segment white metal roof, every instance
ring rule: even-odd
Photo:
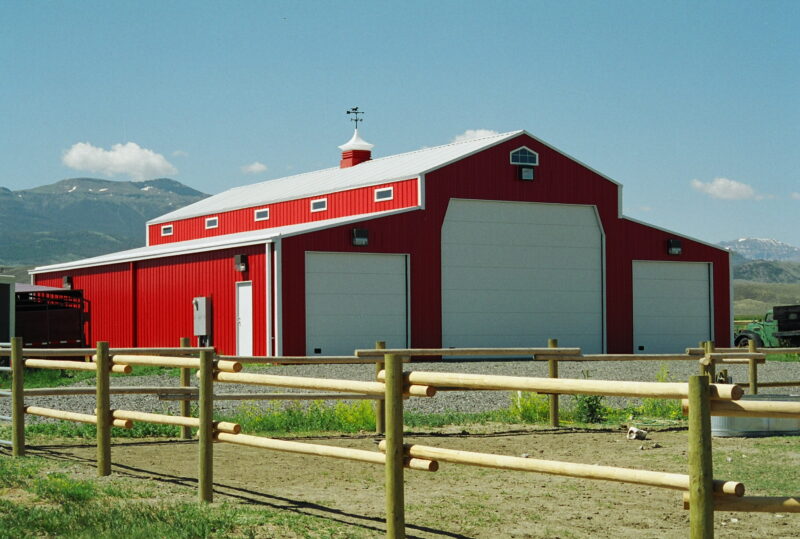
[[[331,168],[267,181],[231,189],[151,220],[147,224],[154,224],[300,198],[394,181],[414,178],[484,149],[525,133],[521,130],[458,142],[370,160],[348,168]]]
[[[305,233],[405,212],[419,210],[419,207],[413,207],[345,217],[259,230],[149,246],[112,253],[90,258],[34,268],[28,273],[35,274],[130,262],[141,260],[188,254],[272,242],[281,237],[287,237]]]

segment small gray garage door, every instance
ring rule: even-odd
[[[307,252],[306,257],[306,354],[311,355],[352,355],[356,348],[373,348],[376,340],[385,340],[388,348],[404,348],[408,346],[407,330],[408,326],[407,255]]]
[[[547,338],[558,338],[562,346],[581,347],[584,352],[599,353],[604,351],[603,260],[603,237],[594,208],[590,206],[472,200],[450,200],[442,231],[442,289],[443,347],[517,347],[546,346]]]
[[[711,323],[711,300],[710,267],[709,263],[633,261],[633,274],[634,351],[640,353],[682,353],[686,347],[696,347],[698,343],[712,338]]]

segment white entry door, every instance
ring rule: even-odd
[[[385,341],[388,348],[405,348],[408,344],[408,307],[407,256],[397,254],[306,252],[306,355],[352,355],[357,348],[372,348],[377,340]]]
[[[712,339],[712,329],[710,267],[709,263],[648,261],[633,261],[633,297],[634,351],[640,353],[683,353],[685,348],[697,346],[699,342]]]
[[[236,282],[236,327],[237,349],[237,355],[242,356],[253,356],[253,313],[252,290],[252,282]]]

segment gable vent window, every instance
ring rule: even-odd
[[[205,219],[205,227],[206,229],[210,229],[217,228],[219,223],[218,217],[210,217]]]
[[[393,187],[383,188],[375,189],[374,194],[374,201],[377,202],[384,201],[388,201],[393,199]]]
[[[534,180],[534,167],[538,166],[539,162],[538,154],[526,147],[521,147],[509,153],[510,155],[510,163],[517,166],[518,170],[518,179],[528,181]]]
[[[269,208],[261,208],[263,209],[258,209],[254,210],[254,220],[257,221],[264,221],[269,219]]]
[[[327,201],[326,197],[321,199],[317,199],[311,200],[310,205],[310,212],[319,212],[327,210]]]
[[[161,228],[161,236],[171,236],[173,233],[173,225],[163,225]]]
[[[525,147],[522,147],[515,150],[510,153],[511,164],[516,165],[521,165],[538,166],[539,162],[537,153]]]

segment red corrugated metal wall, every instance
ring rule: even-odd
[[[425,182],[425,210],[359,223],[358,227],[370,230],[370,245],[367,249],[350,246],[349,227],[333,228],[283,240],[283,301],[284,353],[291,355],[305,354],[305,251],[410,253],[411,281],[411,347],[441,347],[441,228],[450,198],[498,200],[593,205],[597,208],[606,237],[606,278],[607,348],[610,353],[631,353],[633,345],[632,292],[632,261],[636,259],[657,260],[706,261],[714,263],[714,285],[715,332],[717,343],[727,345],[730,339],[729,317],[730,302],[727,252],[684,239],[684,255],[669,258],[666,254],[666,239],[675,236],[619,218],[618,185],[526,135],[521,136],[429,174]],[[508,153],[523,144],[539,153],[540,164],[536,169],[536,180],[531,182],[518,181],[516,167],[509,164]]]
[[[109,341],[113,347],[128,347],[134,345],[134,327],[132,292],[133,282],[129,264],[117,264],[113,265],[74,270],[53,274],[35,275],[35,284],[62,288],[63,276],[72,276],[73,289],[85,290],[85,298],[89,303],[90,318],[87,339],[93,347],[98,340]]]
[[[321,212],[310,212],[310,201],[321,197],[312,197],[208,215],[219,217],[219,227],[211,229],[205,229],[206,216],[198,217],[172,222],[173,234],[169,236],[161,236],[161,228],[165,223],[148,226],[149,245],[161,244],[259,229],[263,229],[374,212],[378,212],[416,206],[418,202],[417,179],[412,179],[373,186],[337,192],[325,196],[328,200],[328,210]],[[394,190],[392,199],[378,202],[374,201],[374,190],[392,186]],[[269,208],[269,219],[264,221],[254,221],[254,212],[256,208]]]
[[[212,297],[213,343],[220,353],[233,354],[236,350],[236,307],[235,282],[251,281],[253,285],[254,354],[266,354],[266,336],[265,311],[266,307],[265,248],[264,244],[189,255],[161,258],[111,266],[105,266],[61,273],[36,275],[36,283],[51,286],[61,286],[63,275],[73,276],[73,288],[85,290],[85,296],[91,303],[91,331],[90,340],[93,346],[100,340],[109,341],[112,347],[140,346],[145,347],[177,346],[180,337],[192,337],[193,331],[192,298],[199,296]],[[239,272],[234,270],[233,257],[236,253],[248,255],[248,272]],[[134,285],[136,301],[132,301]]]
[[[236,305],[235,282],[251,281],[253,285],[254,335],[254,353],[265,354],[266,326],[264,320],[266,290],[265,285],[265,245],[259,245],[137,262],[138,290],[137,298],[138,326],[138,345],[146,347],[161,346],[176,342],[180,336],[191,336],[193,332],[192,299],[199,296],[212,297],[213,344],[222,353],[234,354],[236,350]],[[239,272],[234,269],[233,258],[237,254],[248,255],[248,272]]]

